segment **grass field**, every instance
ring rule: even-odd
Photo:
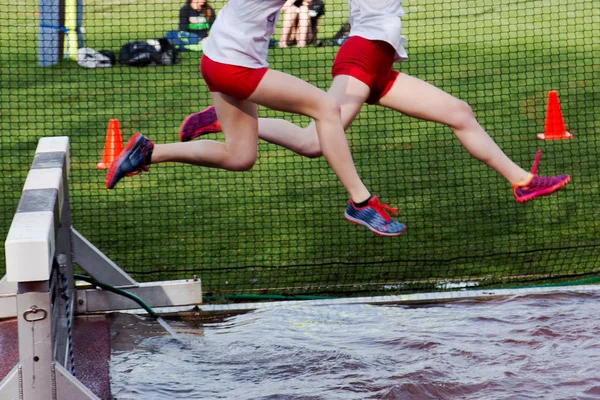
[[[513,160],[528,170],[538,147],[543,150],[540,174],[571,173],[572,182],[556,195],[522,205],[515,204],[509,186],[500,176],[467,155],[448,128],[367,105],[348,133],[357,169],[368,187],[384,201],[400,208],[400,220],[408,225],[407,235],[394,239],[377,237],[343,219],[346,194],[324,160],[307,160],[269,144],[261,143],[258,163],[251,172],[235,173],[174,164],[152,166],[150,173],[124,181],[113,192],[104,189],[104,172],[94,168],[101,156],[108,119],[118,118],[124,138],[139,130],[158,143],[176,141],[178,128],[185,116],[210,104],[209,94],[198,72],[198,53],[182,53],[182,63],[169,67],[84,69],[69,61],[45,69],[36,65],[37,18],[35,1],[0,2],[0,13],[12,17],[0,20],[0,181],[4,189],[0,201],[0,238],[7,233],[39,137],[65,135],[71,138],[72,168],[70,186],[74,227],[138,280],[184,279],[198,274],[209,292],[262,293],[304,293],[425,290],[446,288],[438,282],[476,280],[495,284],[501,281],[529,281],[546,277],[593,276],[600,270],[599,176],[600,132],[600,64],[596,63],[600,47],[600,11],[591,0],[514,0],[404,1],[403,33],[408,39],[409,61],[397,65],[402,71],[425,80],[470,103],[481,124]],[[178,4],[164,1],[94,1],[85,1],[86,47],[118,51],[121,45],[131,40],[156,38],[177,27]],[[329,69],[338,47],[270,49],[270,66],[300,77],[325,90],[330,82]],[[576,137],[571,141],[542,142],[535,137],[543,130],[547,91],[558,90],[567,127]],[[346,19],[346,1],[328,0],[319,37],[331,38]],[[308,119],[261,109],[261,116],[284,117],[300,124]],[[222,140],[221,133],[209,137]]]

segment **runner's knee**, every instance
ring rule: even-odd
[[[327,95],[323,101],[322,100],[321,105],[319,108],[319,115],[316,119],[326,120],[330,120],[334,119],[337,120],[341,119],[341,107],[338,102],[333,96]]]
[[[312,159],[319,158],[322,156],[322,151],[319,145],[316,146],[308,147],[303,150],[303,155],[308,158]]]
[[[309,134],[315,132],[311,130],[304,136],[306,138],[302,145],[302,153],[305,157],[313,159],[314,158],[318,158],[322,156],[322,152],[318,136],[317,134]],[[310,127],[305,129],[309,131]]]
[[[456,99],[451,112],[449,115],[451,116],[449,123],[450,127],[455,130],[460,130],[468,126],[474,122],[475,118],[472,109],[468,103],[462,100]]]
[[[226,165],[226,169],[230,171],[248,171],[252,169],[255,164],[257,156],[256,152],[252,153],[243,153],[245,154],[237,153],[239,154],[234,153],[229,156]]]

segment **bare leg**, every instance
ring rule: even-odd
[[[288,43],[291,36],[292,27],[296,20],[297,15],[296,8],[292,5],[284,8],[283,13],[283,17],[282,26],[279,43],[279,47],[284,48],[288,47]]]
[[[151,163],[170,162],[179,162],[209,167],[220,168],[235,171],[243,171],[251,169],[255,162],[257,154],[258,134],[257,105],[249,101],[238,100],[220,93],[211,93],[214,105],[225,136],[225,143],[211,140],[202,140],[186,143],[176,143],[156,145],[153,152]]]
[[[450,127],[466,150],[474,157],[483,162],[500,174],[512,184],[526,181],[530,176],[529,172],[525,171],[509,159],[478,123],[469,105],[463,101],[456,98],[436,87],[417,78],[404,74],[400,74],[389,92],[380,100],[379,104],[413,117],[444,124]]]
[[[265,75],[258,87],[248,100],[276,110],[301,114],[313,118],[323,154],[339,179],[355,202],[362,202],[371,195],[360,179],[353,162],[340,118],[340,107],[334,97],[309,84],[304,81],[279,71],[269,70]]]
[[[322,154],[314,120],[306,128],[302,128],[288,121],[281,119],[259,118],[259,132],[260,138],[269,142],[282,146],[291,150],[300,155],[311,158],[320,157]],[[341,117],[344,130],[347,130],[359,112],[366,99],[368,98],[370,91],[367,85],[356,79],[349,76],[341,75],[334,78],[332,85],[328,92],[332,96],[337,100],[341,108]]]
[[[298,13],[298,24],[296,40],[297,40],[297,47],[305,47],[307,43],[309,25],[310,23],[308,6],[302,5]]]

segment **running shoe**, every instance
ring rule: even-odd
[[[202,111],[189,115],[183,122],[180,128],[179,137],[181,142],[185,142],[190,141],[205,134],[212,133],[216,133],[221,131],[221,127],[217,117],[216,111],[214,106],[210,106]]]
[[[113,189],[119,180],[126,176],[134,176],[144,171],[148,171],[148,167],[146,163],[148,152],[154,148],[154,143],[137,131],[129,140],[125,148],[111,165],[108,170],[106,175],[105,182],[107,189]]]
[[[523,184],[513,184],[512,187],[515,198],[518,203],[523,203],[538,197],[551,194],[566,185],[570,179],[569,175],[565,174],[549,177],[540,176],[536,175],[541,155],[541,150],[537,150],[536,157],[531,170],[532,177],[529,181]]]
[[[350,199],[345,212],[345,218],[350,221],[365,226],[376,234],[382,236],[398,236],[404,233],[406,229],[405,225],[391,218],[387,213],[388,211],[395,215],[399,214],[396,209],[379,202],[377,196],[372,196],[366,206],[362,207],[357,207],[353,201]]]

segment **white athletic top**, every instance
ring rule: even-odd
[[[282,8],[286,0],[229,0],[219,12],[207,38],[203,45],[203,53],[212,60],[217,62],[251,68],[260,68],[268,66],[267,57],[270,39],[273,33]]]
[[[371,40],[378,40],[387,42],[396,49],[395,61],[402,61],[407,59],[407,54],[404,48],[407,41],[401,34],[402,23],[400,18],[405,14],[402,5],[401,0],[348,0],[349,5],[351,30],[349,36],[359,36]]]

